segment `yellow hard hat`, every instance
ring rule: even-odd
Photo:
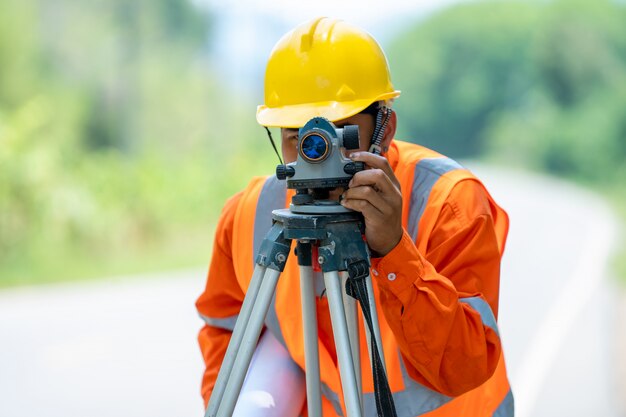
[[[257,107],[257,122],[264,126],[299,128],[314,116],[322,116],[334,122],[352,116],[377,101],[393,99],[401,94],[392,85],[387,61],[383,51],[374,38],[365,31],[339,20],[327,18],[318,18],[297,27],[282,37],[272,51],[267,65],[265,77],[265,104]]]

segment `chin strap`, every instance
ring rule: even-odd
[[[382,148],[380,147],[391,113],[391,109],[383,104],[378,110],[376,117],[376,122],[374,132],[372,136],[371,146],[370,144],[369,152],[379,155],[382,153]]]
[[[267,133],[269,139],[276,154],[279,159],[280,163],[280,165],[283,165],[283,162],[278,151],[272,136],[271,132],[268,127],[264,126],[265,129]]]

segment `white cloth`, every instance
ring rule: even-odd
[[[304,404],[306,396],[306,386],[304,373],[301,369],[291,358],[284,346],[278,342],[270,330],[265,330],[260,339],[254,354],[234,411],[234,417],[295,417],[299,416]]]

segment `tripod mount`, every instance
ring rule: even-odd
[[[378,416],[396,416],[395,409],[386,376],[378,320],[369,268],[369,252],[363,237],[364,225],[361,213],[347,211],[337,203],[334,211],[332,205],[326,204],[318,210],[313,204],[303,213],[294,212],[294,207],[272,211],[273,224],[263,241],[255,261],[256,265],[207,408],[205,416],[216,417],[228,417],[232,415],[263,326],[277,283],[289,256],[292,240],[296,240],[296,252],[299,265],[305,352],[307,403],[309,417],[322,417],[316,307],[314,285],[312,246],[318,247],[318,262],[323,272],[346,410],[349,417],[359,417],[364,414],[361,384],[358,325],[356,300],[358,300],[363,314],[376,395],[377,412]]]

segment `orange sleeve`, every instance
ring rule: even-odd
[[[231,336],[235,320],[243,302],[244,294],[236,278],[232,260],[232,241],[235,211],[241,198],[241,193],[236,195],[227,201],[220,217],[215,235],[214,246],[205,289],[196,302],[196,307],[205,324],[198,335],[198,339],[202,355],[206,366],[202,381],[201,392],[206,407],[213,388]]]
[[[491,205],[484,187],[476,180],[464,180],[455,185],[443,206],[428,242],[427,253],[421,254],[406,231],[398,245],[385,257],[372,260],[372,267],[380,292],[382,309],[398,343],[409,375],[418,382],[445,395],[458,396],[484,383],[495,371],[501,352],[501,346],[496,323],[501,253],[494,225],[495,207]]]

